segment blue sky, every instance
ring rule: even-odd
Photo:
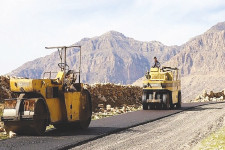
[[[0,0],[0,48],[0,75],[7,73],[20,66],[27,61],[50,54],[52,51],[43,49],[47,46],[70,45],[85,37],[89,37],[98,36],[110,30],[115,30],[135,39],[143,41],[149,41],[156,40],[168,45],[180,45],[184,43],[194,36],[201,34],[214,25],[219,22],[225,21],[225,0],[63,0]]]

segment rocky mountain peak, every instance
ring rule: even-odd
[[[127,37],[123,34],[119,32],[112,30],[110,31],[109,31],[101,35],[99,38],[106,39],[121,39],[119,40],[124,39],[129,38]]]
[[[116,36],[120,36],[125,37],[124,34],[121,33],[117,31],[111,30],[103,34],[104,35]]]
[[[210,28],[207,32],[216,32],[225,31],[225,22],[220,22]]]

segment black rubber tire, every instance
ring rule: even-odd
[[[165,92],[162,96],[162,100],[163,100],[162,104],[162,108],[165,109],[169,109],[170,107],[170,105],[168,103],[168,96],[169,98],[168,94],[165,94]]]
[[[143,110],[148,110],[147,97],[147,93],[144,91],[143,90],[142,101]]]
[[[170,103],[170,109],[174,109],[174,106],[172,98],[172,93],[169,94],[170,100],[169,99]]]
[[[174,104],[170,104],[170,109],[174,109]]]
[[[166,105],[166,109],[171,109],[171,97],[168,93],[167,95]]]
[[[143,108],[143,110],[148,110],[148,104],[142,104]]]
[[[162,109],[162,107],[161,103],[157,103],[156,105],[155,103],[155,108],[158,110]]]
[[[178,91],[178,103],[176,104],[176,108],[181,108],[181,91]]]
[[[155,104],[150,103],[149,105],[148,103],[148,106],[150,110],[154,110],[155,108]]]
[[[170,109],[174,109],[175,104],[172,103],[172,98],[170,101]]]

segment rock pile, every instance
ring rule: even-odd
[[[90,91],[93,105],[93,110],[94,112],[98,111],[101,107],[104,108],[106,108],[107,105],[109,105],[114,108],[117,107],[123,107],[124,105],[128,106],[129,105],[135,105],[139,106],[141,103],[142,92],[142,88],[137,86],[125,85],[115,84],[109,83],[105,83],[107,84],[98,84],[86,85],[86,88]],[[99,108],[99,104],[102,106],[100,107]]]
[[[202,102],[213,101],[217,102],[215,101],[224,101],[225,99],[225,91],[223,90],[220,92],[215,92],[215,93],[212,91],[211,90],[208,94],[207,91],[204,90],[201,95],[197,96],[192,102]]]
[[[8,76],[0,76],[0,101],[1,103],[4,99],[11,98],[13,96],[11,90],[10,92],[9,81],[10,77]]]
[[[102,117],[107,117],[116,115],[129,112],[136,111],[142,109],[141,105],[125,105],[122,107],[111,107],[111,105],[107,105],[106,108],[102,107],[99,108],[98,111],[94,112],[92,116],[93,121],[94,120],[104,118]]]

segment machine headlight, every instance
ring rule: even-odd
[[[161,87],[161,83],[153,83],[149,85],[152,87]]]

